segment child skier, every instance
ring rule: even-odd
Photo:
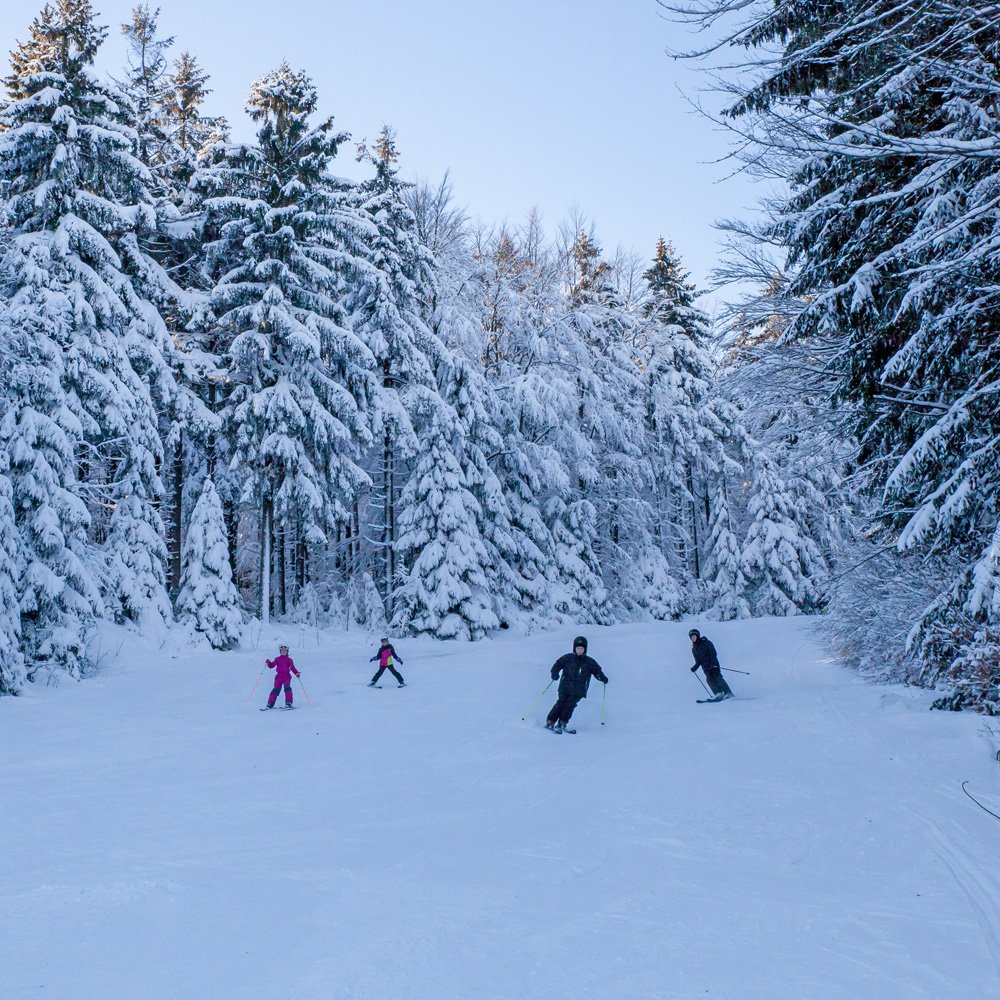
[[[369,662],[379,661],[379,668],[368,685],[374,687],[386,669],[395,677],[400,688],[406,685],[402,676],[394,667],[394,662],[403,663],[402,659],[395,651],[388,638],[383,636],[380,648]]]
[[[279,654],[274,661],[269,660],[265,661],[267,668],[276,670],[274,687],[270,693],[266,707],[260,711],[274,708],[279,692],[283,686],[285,695],[285,708],[293,708],[293,694],[291,684],[291,674],[294,673],[297,677],[301,676],[288,654],[288,646],[283,644],[279,646]]]
[[[570,719],[579,701],[587,696],[590,680],[592,676],[606,685],[609,681],[597,661],[587,655],[588,644],[586,637],[578,636],[573,641],[573,652],[565,654],[556,660],[550,671],[553,681],[562,675],[559,683],[557,700],[548,714],[545,725],[547,729],[557,734],[565,732],[574,733],[575,730],[567,728]]]

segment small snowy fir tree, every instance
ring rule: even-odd
[[[243,623],[238,592],[234,584],[221,502],[211,478],[206,478],[201,495],[194,509],[184,542],[181,588],[177,603],[178,620],[204,634],[215,649],[228,649],[238,644]]]
[[[491,583],[487,571],[488,555],[477,525],[482,510],[467,486],[443,426],[446,418],[438,416],[431,428],[430,439],[401,497],[399,552],[410,567],[397,595],[396,624],[444,639],[477,639],[500,624],[492,608]]]
[[[352,577],[349,583],[347,595],[348,621],[370,632],[384,633],[388,628],[387,618],[383,601],[371,573],[367,571]]]
[[[747,592],[754,615],[792,615],[815,610],[820,603],[813,579],[821,571],[821,556],[815,544],[798,522],[795,500],[771,460],[761,453],[754,457],[754,472],[747,514],[750,521],[742,551],[740,568],[747,582]]]
[[[326,615],[316,587],[312,582],[308,582],[299,593],[291,619],[294,622],[316,628],[323,627],[326,623]]]
[[[741,567],[739,543],[733,529],[726,484],[724,477],[717,486],[712,503],[707,547],[706,576],[710,583],[712,604],[710,610],[711,615],[723,621],[750,617],[750,610],[745,598],[746,582]]]
[[[608,608],[608,595],[601,578],[600,566],[594,551],[596,539],[596,513],[592,504],[584,499],[568,505],[557,498],[550,503],[549,512],[553,537],[552,604],[555,611],[582,623],[613,624],[613,617]]]
[[[641,548],[635,561],[634,570],[637,580],[632,584],[637,600],[637,605],[653,618],[659,620],[678,619],[685,610],[684,594],[675,579],[665,556],[655,544],[650,543]]]

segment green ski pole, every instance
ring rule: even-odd
[[[555,681],[553,678],[538,698],[526,712],[522,717],[522,721],[526,721],[527,715],[532,714],[544,698],[546,693]]]

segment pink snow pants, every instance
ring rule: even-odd
[[[273,708],[276,702],[279,693],[282,687],[284,687],[286,705],[292,705],[293,701],[293,695],[290,676],[287,680],[283,679],[276,679],[275,685],[270,693],[267,704],[269,708]]]

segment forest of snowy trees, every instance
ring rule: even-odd
[[[675,250],[665,238],[646,254],[603,250],[589,221],[575,216],[549,234],[533,213],[520,226],[472,224],[448,186],[404,183],[392,129],[359,146],[336,127],[307,73],[284,62],[251,83],[245,105],[257,139],[233,143],[226,120],[208,113],[209,73],[158,30],[158,11],[140,5],[123,27],[131,57],[117,74],[98,74],[94,61],[108,32],[87,0],[55,0],[43,8],[14,47],[0,107],[0,693],[17,693],[27,681],[93,670],[87,641],[96,620],[185,628],[220,649],[236,644],[251,617],[476,639],[497,628],[699,614],[717,619],[830,611],[830,640],[859,663],[944,688],[946,704],[996,707],[1000,566],[996,324],[998,308],[996,38],[977,21],[909,24],[903,7],[853,23],[863,5],[797,5],[792,12],[768,3],[728,44],[789,52],[732,99],[730,126],[745,133],[753,167],[783,176],[788,193],[760,223],[728,222],[733,253],[719,275],[760,284],[713,330]],[[748,5],[705,1],[677,12],[711,31],[729,12],[746,18]],[[361,182],[338,176],[336,158],[356,156],[367,170]],[[857,59],[861,47],[881,45],[884,57]]]

